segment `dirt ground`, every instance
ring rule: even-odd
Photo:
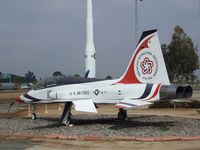
[[[0,94],[0,102],[4,101],[2,102],[7,101],[11,101],[15,100],[16,97],[18,97],[26,92],[27,91],[1,91]]]
[[[128,141],[77,141],[68,141],[64,140],[40,139],[2,139],[4,140],[0,140],[0,149],[9,150],[13,149],[18,150],[56,150],[64,150],[68,149],[73,150],[106,150],[104,149],[115,150],[134,149],[138,149],[145,150],[143,149],[154,150],[183,150],[199,150],[200,148],[200,142],[198,141],[180,141],[160,142],[148,142]]]
[[[14,139],[11,138],[7,139],[0,139],[0,149],[20,149],[32,150],[39,149],[44,150],[46,149],[51,150],[55,149],[60,150],[65,149],[78,150],[76,149],[82,150],[108,149],[112,150],[117,149],[121,150],[124,149],[143,149],[154,150],[161,149],[165,150],[169,149],[188,150],[200,150],[200,141],[179,141],[157,142],[149,142],[127,141],[91,141],[93,142],[87,141],[73,141],[46,139]],[[179,117],[191,118],[200,119],[200,109],[137,109],[128,111],[128,114],[134,114],[155,115],[163,115]],[[45,116],[52,115],[60,115],[64,106],[63,104],[53,104],[45,105],[43,104],[38,106],[36,111],[37,115]],[[0,92],[0,110],[2,104],[8,104],[14,100],[18,96],[24,92],[10,93],[4,93]],[[30,115],[28,104],[23,106],[21,106],[19,110],[12,110],[10,115],[14,117],[22,117]],[[98,112],[100,114],[117,114],[118,109],[114,108],[110,105],[100,105]],[[0,113],[0,118],[9,115],[6,113]],[[71,113],[75,115],[80,113],[73,111]],[[4,106],[7,107],[8,105]]]

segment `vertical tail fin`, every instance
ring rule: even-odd
[[[124,74],[120,79],[118,83],[130,84],[131,83],[169,83],[168,73],[167,72],[162,52],[157,32],[157,30],[144,31],[140,39],[136,49],[128,66]]]

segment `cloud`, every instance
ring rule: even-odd
[[[78,73],[84,76],[84,56],[86,31],[86,0],[28,0],[0,0],[0,72],[10,72],[23,75],[29,70],[34,72],[38,78],[51,75],[56,70],[60,71],[66,74],[73,74]],[[126,68],[134,50],[134,1],[126,0],[93,0],[94,11],[94,40],[97,53],[97,77],[104,77],[108,75],[115,77],[120,76]],[[193,3],[189,1],[174,0],[162,1],[158,0],[146,1],[138,2],[139,33],[147,29],[158,28],[161,41],[161,43],[169,43],[174,26],[178,24],[182,26],[186,32],[191,36],[195,43],[199,42],[199,23],[197,1]]]

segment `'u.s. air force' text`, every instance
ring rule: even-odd
[[[89,95],[89,91],[72,91],[68,93],[70,94],[68,95]]]

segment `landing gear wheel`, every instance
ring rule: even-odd
[[[123,116],[124,117],[122,113],[118,112],[118,118],[119,120],[123,120]]]
[[[31,115],[32,120],[36,120],[36,114],[34,113],[32,113],[32,117]]]
[[[68,118],[65,122],[61,123],[65,126],[69,126],[70,125],[71,117],[68,117]]]
[[[121,108],[120,107],[118,114],[118,119],[121,120],[127,120],[127,110],[125,110]]]

